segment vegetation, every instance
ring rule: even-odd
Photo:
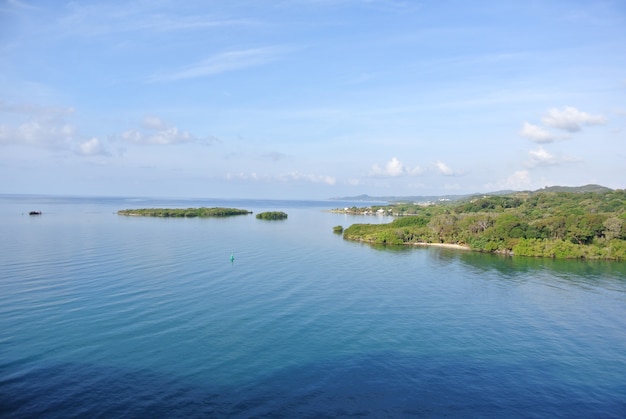
[[[164,217],[222,217],[227,216],[251,214],[252,212],[244,209],[226,208],[215,207],[211,208],[203,207],[198,208],[176,209],[158,208],[136,209],[127,209],[118,211],[118,215],[135,216]]]
[[[464,245],[478,251],[542,257],[626,260],[626,190],[609,190],[605,188],[592,192],[564,192],[544,190],[500,196],[487,196],[461,202],[423,206],[391,205],[385,208],[394,214],[406,213],[410,211],[415,215],[399,217],[389,224],[355,224],[344,230],[344,238],[378,244],[397,245],[425,243],[444,243]]]
[[[344,230],[343,227],[344,226],[338,225],[334,227],[333,228],[333,232],[339,234],[343,233]]]
[[[286,219],[289,217],[286,213],[278,211],[270,211],[266,212],[263,212],[256,215],[257,220],[258,219],[271,220],[281,220]]]

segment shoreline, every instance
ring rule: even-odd
[[[471,251],[472,249],[468,246],[456,244],[442,243],[429,243],[421,242],[419,243],[406,243],[408,244],[416,246],[422,246],[429,247],[427,246],[446,248],[460,250]]]

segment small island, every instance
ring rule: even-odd
[[[281,220],[289,218],[287,217],[289,216],[285,213],[280,211],[270,211],[266,212],[258,213],[256,216],[257,219],[270,220]]]
[[[198,208],[175,209],[161,208],[128,209],[117,211],[117,215],[134,216],[159,217],[184,217],[188,218],[195,217],[221,217],[252,214],[252,212],[244,209],[228,208],[214,207],[210,208],[204,207]]]

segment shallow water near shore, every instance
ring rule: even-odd
[[[565,261],[497,256],[435,247],[377,247],[345,241],[331,231],[333,226],[364,222],[388,222],[392,218],[352,216],[325,211],[353,203],[313,201],[291,201],[45,197],[0,195],[0,417],[244,417],[405,416],[438,417],[625,417],[626,405],[626,263]],[[218,218],[169,219],[119,216],[114,212],[125,208],[231,206],[258,212],[278,209],[290,215],[286,221],[257,220],[253,215]],[[28,216],[30,210],[42,210],[42,216]]]

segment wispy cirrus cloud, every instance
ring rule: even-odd
[[[173,5],[166,2],[159,4],[152,2],[127,2],[123,4],[115,4],[108,2],[97,3],[79,2],[72,2],[67,5],[65,13],[54,28],[61,36],[104,37],[121,33],[136,32],[156,33],[210,29],[220,27],[233,27],[257,24],[254,20],[237,18],[219,17],[211,14],[201,13],[185,12],[178,7],[173,11]]]
[[[6,3],[6,9],[9,10],[13,9],[32,10],[36,10],[39,8],[23,1],[13,0],[7,0]]]
[[[214,55],[202,61],[167,72],[156,73],[148,78],[148,82],[154,83],[159,82],[170,82],[201,77],[208,77],[223,73],[262,65],[277,60],[280,56],[286,52],[286,48],[276,47],[263,47],[254,49],[236,50],[222,53]]]

